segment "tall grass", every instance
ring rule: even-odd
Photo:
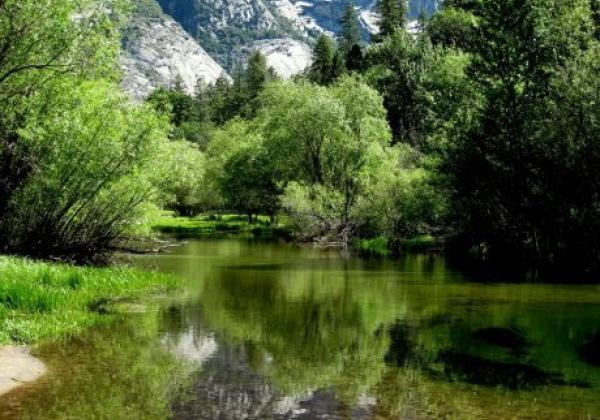
[[[177,280],[170,276],[122,267],[98,268],[75,267],[70,265],[39,262],[21,258],[7,257],[0,257],[0,343],[13,342],[23,342],[27,343],[74,334],[94,324],[109,318],[114,310],[113,302],[139,297],[143,293],[174,288]]]

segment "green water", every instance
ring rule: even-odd
[[[396,260],[360,258],[333,250],[322,250],[289,244],[232,239],[193,241],[167,255],[136,257],[133,263],[178,274],[185,282],[184,291],[177,296],[153,298],[117,322],[96,328],[75,340],[47,345],[35,351],[48,365],[51,372],[36,383],[21,388],[0,399],[0,418],[131,418],[225,418],[326,419],[425,418],[600,418],[600,285],[528,284],[509,278],[507,282],[491,282],[484,276],[455,271],[442,256],[415,255]]]

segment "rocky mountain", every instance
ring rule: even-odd
[[[288,76],[287,70],[301,68],[300,63],[309,64],[304,55],[306,50],[312,45],[319,34],[325,32],[335,36],[340,30],[340,19],[349,0],[157,0],[164,12],[171,16],[203,46],[211,56],[225,68],[230,70],[239,62],[243,62],[251,50],[259,46],[267,55],[267,59],[278,65],[274,67],[287,69],[281,76]],[[376,32],[378,17],[376,11],[377,0],[352,0],[359,14],[365,40],[369,40],[369,35]],[[442,0],[409,0],[409,19],[415,20],[421,13],[430,14],[435,12]],[[272,59],[269,54],[276,55]]]
[[[181,77],[187,90],[192,92],[199,77],[208,83],[212,82],[227,70],[231,70],[239,63],[243,63],[252,50],[259,50],[266,56],[268,64],[282,77],[288,78],[304,70],[311,62],[311,48],[319,34],[327,33],[334,37],[340,30],[340,19],[349,0],[133,0],[135,7],[123,44],[122,65],[125,75],[123,86],[137,99],[144,97],[158,86],[171,85],[177,76]],[[378,30],[377,0],[352,0],[358,12],[365,41]],[[430,14],[435,12],[443,0],[410,0],[409,19],[415,19],[422,13]]]
[[[137,2],[134,12],[124,33],[121,58],[121,65],[124,77],[122,83],[124,89],[134,100],[140,100],[144,98],[159,86],[171,86],[179,76],[183,82],[184,87],[189,93],[193,93],[199,78],[208,83],[214,82],[220,75],[227,73],[199,44],[194,38],[183,29],[179,23],[163,13],[158,5],[151,0],[146,0]]]
[[[300,8],[289,0],[158,0],[164,12],[176,20],[224,67],[229,70],[233,69],[238,62],[243,62],[258,41],[270,40],[278,46],[274,51],[279,51],[287,46],[299,47],[297,43],[279,42],[275,40],[293,40],[308,45],[323,29],[311,18],[302,16]],[[294,67],[294,57],[291,63],[285,63],[285,66]]]

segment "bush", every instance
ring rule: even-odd
[[[160,187],[168,182],[171,146],[166,140],[167,124],[147,108],[130,105],[115,85],[105,82],[80,82],[68,80],[35,97],[25,127],[19,131],[21,149],[35,165],[25,184],[11,199],[7,216],[1,222],[3,236],[10,251],[40,257],[57,256],[83,260],[111,249],[117,240],[127,233],[144,209],[147,203],[158,199]]]

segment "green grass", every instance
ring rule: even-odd
[[[280,221],[272,225],[268,216],[258,216],[255,222],[249,223],[246,216],[236,215],[223,215],[219,217],[207,215],[202,215],[195,217],[176,217],[166,211],[162,216],[152,222],[151,227],[154,231],[173,235],[181,237],[189,237],[218,234],[248,234],[256,236],[274,236],[287,234],[289,230],[286,224]]]
[[[391,250],[388,239],[384,237],[378,237],[370,239],[357,239],[353,241],[352,246],[361,252],[369,253],[374,255],[387,256],[391,255]]]
[[[90,326],[109,319],[119,311],[115,303],[135,299],[145,293],[176,288],[176,280],[170,276],[122,267],[94,268],[32,261],[24,258],[0,257],[0,343],[30,343],[77,334]]]

